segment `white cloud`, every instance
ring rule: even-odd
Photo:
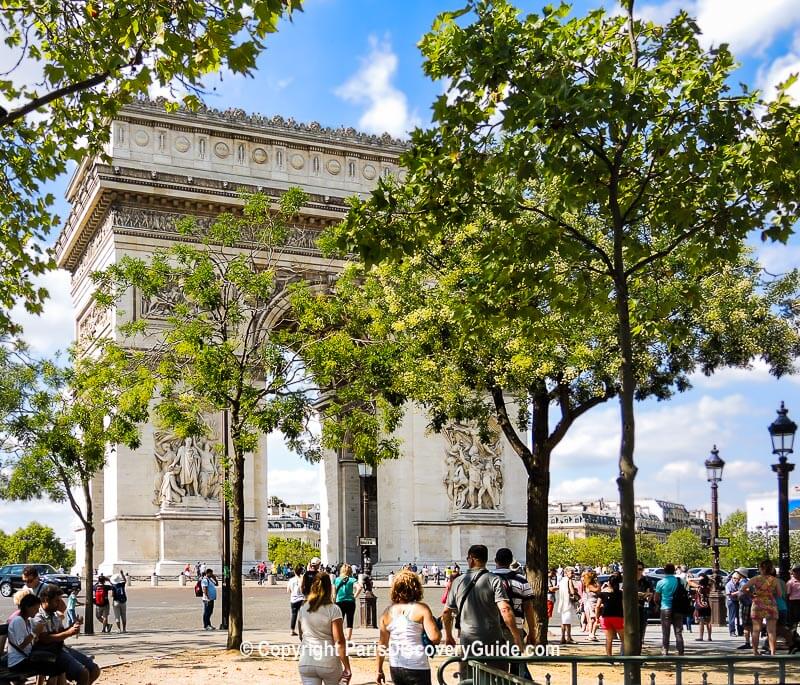
[[[65,541],[71,541],[75,539],[75,520],[72,512],[67,504],[54,502],[47,500],[34,500],[27,502],[12,502],[0,501],[0,518],[2,531],[8,534],[12,533],[19,528],[24,527],[33,521],[53,528],[58,537]]]
[[[337,96],[350,103],[368,106],[359,120],[359,127],[368,132],[379,134],[387,132],[394,136],[403,136],[421,122],[415,112],[410,112],[406,95],[392,84],[398,65],[398,58],[387,39],[380,41],[375,35],[369,37],[370,53],[361,59],[361,65],[357,72],[334,91]]]
[[[37,316],[28,312],[20,305],[15,306],[11,313],[13,319],[23,327],[23,337],[30,345],[35,354],[49,355],[58,350],[65,350],[74,340],[74,313],[71,295],[71,278],[69,272],[62,270],[54,270],[33,278],[35,286],[47,288],[50,297],[45,301],[43,313]]]
[[[675,15],[679,9],[684,9],[692,16],[696,18],[703,33],[703,43],[717,45],[724,42],[729,43],[734,54],[760,53],[767,49],[779,33],[800,23],[800,3],[795,0],[763,0],[756,2],[749,0],[671,0],[662,3],[643,5],[638,10],[639,15],[662,23]]]
[[[693,5],[682,0],[670,0],[657,5],[643,5],[635,10],[637,16],[647,21],[651,21],[658,24],[666,24],[682,9],[688,9]]]
[[[757,256],[759,261],[768,272],[775,274],[782,274],[800,266],[800,245],[792,244],[768,243],[762,243],[757,249]],[[795,71],[800,72],[800,53],[798,53],[797,60],[798,62]],[[765,95],[767,94],[766,85],[766,80],[764,80],[761,87],[764,88]]]
[[[704,476],[704,469],[695,461],[681,460],[679,461],[671,462],[664,465],[657,474],[658,479],[664,481],[672,482],[676,479],[690,477],[700,477]]]
[[[764,464],[753,461],[741,460],[727,462],[724,468],[723,475],[725,480],[734,479],[738,479],[745,480],[753,478],[757,479],[763,477],[765,473]]]
[[[574,479],[565,480],[555,484],[550,490],[550,501],[565,500],[595,499],[602,497],[609,499],[615,499],[618,493],[614,479],[606,480],[596,477],[583,477]]]
[[[800,74],[800,31],[795,36],[793,48],[790,52],[776,59],[759,72],[758,83],[766,99],[773,99],[777,93],[777,87],[792,75]],[[798,264],[798,246],[768,245],[760,251],[763,260],[765,252],[767,259],[777,260],[778,266],[785,270]],[[791,86],[787,92],[796,102],[800,102],[800,80]]]
[[[322,484],[321,469],[317,466],[310,465],[291,469],[268,469],[268,496],[276,496],[289,503],[319,503]]]
[[[644,404],[637,407],[636,428],[636,451],[637,463],[652,460],[664,460],[697,453],[698,449],[710,449],[709,436],[713,435],[721,445],[738,430],[741,417],[751,412],[743,395],[735,394],[721,397],[701,396],[697,401],[678,404],[660,404],[646,408]],[[604,408],[594,410],[577,421],[555,452],[558,458],[553,460],[554,469],[559,469],[559,462],[569,464],[572,458],[612,461],[618,459],[620,430],[619,409],[615,402]]]
[[[706,376],[700,372],[693,374],[690,379],[694,387],[698,389],[718,389],[739,383],[763,383],[777,380],[770,374],[768,363],[758,358],[752,364],[751,368],[726,367],[716,372],[710,376]]]

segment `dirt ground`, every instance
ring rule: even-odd
[[[219,650],[186,651],[173,657],[139,661],[105,669],[100,682],[116,685],[189,685],[219,683],[256,683],[266,685],[300,683],[296,661],[256,657],[246,658],[240,655]],[[622,682],[621,670],[611,666],[580,669],[579,683],[593,684],[601,681],[605,685]],[[375,659],[353,658],[351,664],[353,671],[352,685],[370,685],[375,682]],[[759,681],[762,685],[779,682],[774,668],[763,669],[755,665],[736,669],[736,683],[753,683],[755,673],[759,673]],[[568,685],[570,681],[568,667],[550,664],[532,672],[535,682],[545,684],[545,672],[551,675],[550,685]],[[715,666],[707,669],[707,684],[722,685],[728,682],[724,667]],[[703,683],[701,668],[684,671],[683,685]],[[675,674],[662,670],[654,681],[660,685],[676,685]],[[784,683],[800,683],[800,666],[787,667],[787,679]],[[650,684],[650,673],[655,669],[644,667],[643,682]],[[448,685],[457,681],[451,675],[447,680]],[[604,673],[603,681],[598,680],[598,673]],[[389,677],[388,664],[384,673]],[[435,667],[441,660],[434,660]]]

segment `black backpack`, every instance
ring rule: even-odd
[[[680,578],[676,577],[677,585],[672,598],[672,608],[673,614],[678,614],[684,616],[690,615],[692,612],[692,604],[686,587]]]

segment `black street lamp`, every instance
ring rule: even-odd
[[[375,468],[370,464],[359,461],[358,467],[361,485],[362,498],[361,541],[362,567],[364,590],[361,601],[361,627],[377,628],[377,599],[373,592],[371,575],[372,563],[369,554],[369,545],[366,540],[369,536],[369,491],[367,479],[372,478]]]
[[[359,461],[358,467],[361,485],[362,503],[361,530],[361,538],[369,538],[369,493],[367,479],[371,478],[373,474],[374,468],[371,464]],[[369,555],[369,546],[365,544],[361,546],[361,552],[362,572],[369,574],[371,570],[368,565],[371,567],[371,561]]]
[[[713,555],[713,589],[709,596],[712,616],[711,622],[721,626],[727,625],[725,599],[720,572],[719,554],[719,544],[718,485],[721,481],[725,463],[720,456],[716,444],[711,451],[711,457],[704,462],[707,473],[707,479],[711,486],[711,506],[712,510],[711,533],[711,540]]]
[[[781,401],[778,417],[768,428],[771,438],[774,454],[778,455],[778,463],[772,465],[772,469],[778,476],[778,503],[779,569],[780,577],[785,581],[789,581],[790,575],[789,519],[788,504],[788,486],[789,474],[794,468],[794,464],[787,463],[787,455],[793,453],[793,443],[797,425],[787,417],[788,412]]]

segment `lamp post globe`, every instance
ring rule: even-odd
[[[727,624],[725,600],[720,572],[719,549],[718,539],[719,535],[718,490],[718,485],[721,481],[725,463],[721,457],[715,444],[711,451],[711,456],[705,461],[705,465],[708,481],[711,485],[711,543],[713,554],[713,587],[709,597],[712,615],[710,620],[717,625],[723,626]]]
[[[772,465],[772,470],[777,474],[778,482],[778,525],[779,547],[779,568],[780,576],[784,581],[788,581],[790,576],[789,519],[788,504],[788,489],[789,475],[795,466],[787,461],[787,455],[792,453],[794,438],[797,428],[796,423],[789,418],[785,405],[782,401],[780,407],[777,412],[778,416],[768,428],[772,444],[772,453],[778,455],[778,463]]]

